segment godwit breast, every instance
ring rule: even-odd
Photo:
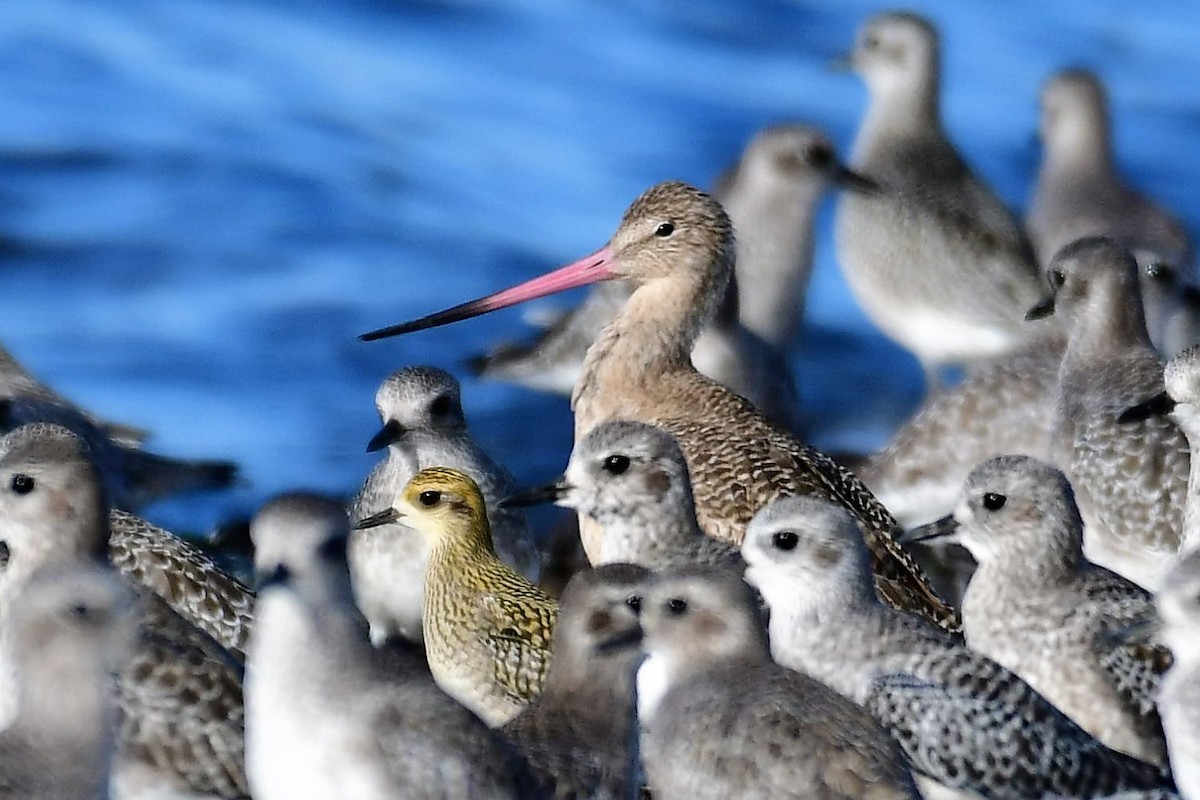
[[[813,494],[847,506],[864,529],[881,593],[893,606],[920,612],[948,628],[958,625],[953,611],[936,595],[909,556],[894,541],[895,520],[858,479],[826,456],[776,428],[744,399],[694,370],[689,355],[701,325],[711,317],[730,277],[733,254],[733,229],[722,207],[709,195],[682,182],[664,182],[649,189],[630,206],[610,241],[598,251],[574,263],[524,284],[412,321],[364,334],[361,339],[373,340],[447,324],[563,290],[619,277],[636,287],[627,304],[590,349],[572,399],[577,443],[599,423],[621,418],[653,424],[673,434],[683,451],[692,480],[698,520],[708,534],[740,543],[747,523],[759,507],[782,495]],[[600,530],[583,522],[581,526],[585,548],[594,561],[601,552]]]

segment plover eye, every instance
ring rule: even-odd
[[[418,498],[420,503],[425,506],[430,507],[434,506],[441,500],[441,493],[433,490],[428,490],[420,493]]]
[[[8,566],[10,558],[10,549],[7,543],[3,541],[0,541],[0,569],[4,569]]]
[[[984,494],[982,500],[984,508],[988,510],[995,511],[1000,509],[1006,504],[1007,498],[1005,495],[990,492]]]
[[[673,598],[667,602],[666,606],[669,613],[675,616],[683,615],[686,611],[688,606],[687,601],[681,598]]]
[[[1170,265],[1161,261],[1154,261],[1146,266],[1145,272],[1148,277],[1165,282],[1173,280],[1174,274]]]
[[[629,467],[631,462],[629,457],[624,455],[617,454],[606,457],[603,462],[603,470],[614,475],[619,475],[625,472]]]
[[[24,474],[18,473],[13,476],[10,484],[13,491],[20,495],[24,495],[32,492],[36,484],[33,478]]]
[[[655,232],[656,236],[665,238],[670,236],[675,231],[675,226],[670,222],[664,222],[659,225]]]
[[[641,596],[637,595],[630,595],[625,600],[625,604],[636,614],[640,613],[642,602]]]
[[[1062,287],[1065,283],[1065,275],[1062,270],[1056,269],[1050,269],[1047,274],[1048,280],[1052,288],[1056,290]]]
[[[877,48],[880,42],[876,36],[872,35],[864,37],[862,44],[865,49],[871,50]]]
[[[782,531],[775,533],[772,537],[772,543],[775,548],[784,551],[791,551],[798,545],[798,537],[796,533],[792,531]]]
[[[806,152],[807,158],[810,164],[819,167],[824,167],[832,163],[834,156],[832,151],[828,146],[817,144],[809,147]]]
[[[440,395],[433,400],[430,406],[430,413],[434,416],[444,416],[451,412],[452,404],[450,398],[446,395]]]

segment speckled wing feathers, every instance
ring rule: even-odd
[[[549,666],[552,633],[556,619],[556,606],[544,604],[519,604],[496,594],[484,593],[479,596],[479,623],[475,628],[477,636],[492,655],[496,681],[515,702],[522,703],[539,693]]]

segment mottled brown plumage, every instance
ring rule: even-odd
[[[253,615],[254,593],[237,579],[223,571],[202,551],[173,534],[132,514],[115,509],[110,512],[109,557],[112,563],[131,580],[156,594],[181,616],[213,638],[223,647],[243,661]]]
[[[406,485],[392,507],[357,523],[359,528],[401,520],[425,536],[431,551],[425,579],[423,630],[431,672],[441,688],[495,727],[509,720],[540,692],[549,665],[557,608],[555,601],[497,558],[494,551],[483,497],[473,479],[456,469],[435,467],[422,470]]]

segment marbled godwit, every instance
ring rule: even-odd
[[[501,731],[525,755],[535,773],[556,797],[586,797],[592,800],[624,800],[634,795],[637,768],[634,675],[641,659],[639,613],[641,592],[653,576],[649,570],[630,564],[610,564],[576,574],[564,592],[554,635],[554,654],[542,693]]]
[[[1024,456],[1005,456],[982,463],[969,475],[952,518],[909,533],[911,537],[951,536],[967,548],[979,563],[967,589],[962,607],[966,644],[1011,669],[1088,731],[1109,746],[1153,763],[1165,764],[1164,743],[1153,700],[1166,653],[1157,650],[1130,648],[1118,642],[1114,634],[1153,615],[1152,596],[1138,585],[1084,559],[1082,522],[1067,478],[1052,466]]]
[[[500,558],[534,581],[538,575],[537,552],[528,538],[524,516],[518,509],[501,509],[497,501],[512,489],[512,478],[479,447],[468,430],[462,407],[458,380],[442,370],[430,367],[408,367],[394,372],[379,386],[375,402],[384,425],[368,445],[369,452],[386,448],[387,456],[374,467],[350,507],[350,518],[356,521],[388,508],[411,478],[425,467],[444,466],[462,470],[476,482],[484,496],[494,545]],[[396,634],[415,642],[421,641],[422,597],[428,549],[423,536],[400,522],[352,532],[348,548],[357,602],[370,623],[373,642],[379,644]]]
[[[433,467],[418,472],[385,510],[357,522],[356,527],[367,528],[401,519],[425,536],[430,552],[424,581],[423,634],[431,672],[441,688],[495,728],[512,719],[541,689],[551,657],[551,640],[557,614],[557,603],[497,558],[493,550],[483,498],[474,480],[456,469]]]
[[[1024,312],[1037,301],[1042,291],[1041,276],[1016,218],[963,161],[942,128],[939,109],[939,50],[937,32],[928,21],[908,13],[885,13],[871,17],[859,31],[850,63],[867,83],[871,101],[856,140],[850,166],[876,185],[872,191],[846,189],[839,198],[836,227],[839,261],[857,300],[882,331],[918,356],[933,387],[937,385],[937,366],[998,355],[1019,346],[1029,333],[1022,322]]]
[[[753,512],[774,498],[793,494],[815,494],[843,504],[858,518],[873,554],[882,597],[899,608],[915,610],[950,628],[957,625],[953,610],[940,601],[912,561],[894,542],[895,520],[858,479],[825,456],[774,427],[745,400],[695,371],[688,356],[701,324],[710,317],[730,275],[733,246],[731,223],[719,204],[704,192],[680,182],[665,182],[649,189],[630,206],[609,243],[584,259],[513,288],[411,322],[382,328],[359,338],[373,340],[447,324],[552,293],[608,279],[623,278],[636,287],[625,308],[590,349],[572,399],[577,442],[601,422],[624,418],[658,426],[675,436],[691,473],[698,520],[708,534],[738,543]],[[584,545],[592,560],[600,559],[600,532],[583,524]]]
[[[520,767],[498,735],[436,687],[419,657],[399,658],[370,646],[366,621],[355,607],[346,555],[349,523],[344,506],[330,499],[291,493],[273,499],[258,512],[251,525],[261,592],[258,620],[247,664],[247,765],[255,800],[288,800],[354,797],[364,800],[488,797],[520,798],[515,769]]]
[[[844,509],[814,497],[783,498],[760,511],[752,521],[741,549],[749,565],[745,579],[760,590],[769,607],[771,653],[778,663],[808,674],[871,710],[880,724],[893,733],[917,772],[918,784],[926,788],[922,775],[937,784],[933,789],[998,800],[1020,800],[1033,797],[1094,797],[1125,789],[1163,787],[1167,780],[1159,769],[1103,746],[1013,673],[922,619],[883,607],[872,585],[868,554],[853,520]]]
[[[918,798],[918,793],[897,745],[862,708],[810,677],[772,662],[764,623],[751,588],[727,570],[693,567],[663,572],[645,591],[642,603],[643,650],[648,654],[637,672],[637,708],[647,780],[655,798],[702,800],[735,797],[843,799]]]
[[[793,431],[798,427],[798,401],[786,357],[803,322],[804,296],[811,274],[815,236],[813,230],[816,207],[842,169],[826,134],[806,125],[784,124],[764,129],[750,142],[737,165],[719,180],[713,194],[729,214],[738,238],[734,276],[717,316],[704,326],[691,356],[697,369],[750,401],[773,421]],[[501,346],[491,355],[471,362],[483,375],[570,394],[580,374],[587,349],[624,306],[633,288],[621,281],[596,286],[582,305],[557,320],[531,346]]]

